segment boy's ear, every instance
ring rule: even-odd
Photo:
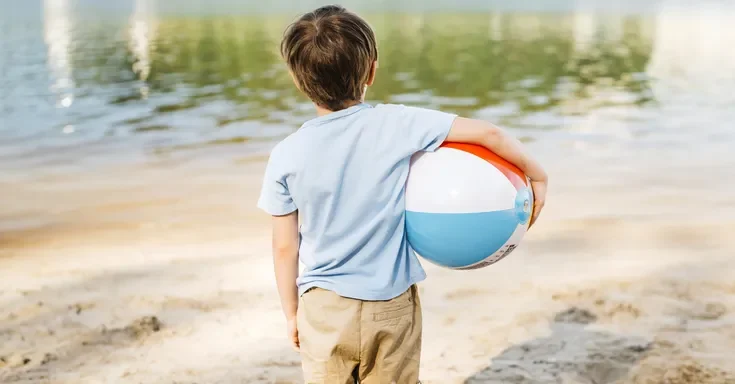
[[[376,73],[378,66],[378,62],[374,61],[371,66],[370,73],[370,74],[366,83],[366,85],[371,86],[373,85],[375,79]]]

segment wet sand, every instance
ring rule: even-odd
[[[270,262],[268,219],[254,208],[263,161],[233,165],[153,166],[108,169],[102,174],[81,174],[3,185],[1,199],[15,204],[3,207],[3,222],[26,223],[0,232],[0,382],[14,383],[299,383],[299,358],[287,345]],[[735,383],[735,248],[733,210],[726,185],[690,187],[668,184],[664,174],[656,183],[658,189],[634,182],[654,174],[653,167],[617,175],[610,169],[605,187],[589,183],[600,169],[578,166],[572,178],[570,160],[547,161],[554,179],[545,216],[513,255],[490,269],[456,272],[425,265],[430,277],[420,286],[425,315],[422,381],[432,383]],[[705,209],[699,196],[709,196],[719,209]]]

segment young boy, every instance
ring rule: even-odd
[[[492,124],[437,111],[398,105],[367,105],[363,100],[376,75],[378,55],[375,36],[365,20],[337,6],[326,6],[304,15],[287,29],[281,45],[281,51],[296,86],[313,101],[318,115],[275,147],[268,162],[258,206],[273,216],[273,248],[276,280],[291,343],[301,354],[305,383],[314,383],[413,384],[418,382],[422,319],[416,284],[425,278],[425,273],[406,240],[404,224],[404,186],[408,175],[410,157],[419,151],[434,151],[445,141],[472,143],[484,146],[516,165],[530,177],[535,195],[535,213],[531,223],[538,217],[545,200],[547,177],[540,165],[522,152],[518,143]],[[306,266],[302,274],[298,274],[299,259]]]

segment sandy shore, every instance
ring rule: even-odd
[[[3,218],[28,225],[0,231],[0,383],[299,383],[299,357],[288,348],[272,275],[267,219],[253,208],[262,162],[238,164],[234,171],[210,173],[207,169],[157,168],[108,170],[102,178],[87,174],[2,186],[2,201],[16,202],[3,208]],[[426,265],[430,278],[420,286],[425,315],[422,380],[427,383],[735,383],[735,232],[734,207],[727,186],[714,190],[678,187],[661,178],[656,184],[660,189],[630,187],[631,177],[623,175],[603,186],[576,182],[562,173],[565,163],[551,164],[557,179],[546,215],[513,256],[492,267],[477,271],[453,272]],[[700,199],[706,193],[719,209],[701,209]],[[574,178],[588,181],[595,178],[591,171]],[[119,180],[112,187],[101,180]]]

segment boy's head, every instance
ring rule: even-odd
[[[325,6],[304,15],[288,27],[281,43],[281,53],[286,62],[298,88],[308,96],[317,106],[332,111],[341,110],[362,101],[367,86],[371,85],[374,79],[378,56],[376,40],[373,31],[363,19],[339,6]]]

